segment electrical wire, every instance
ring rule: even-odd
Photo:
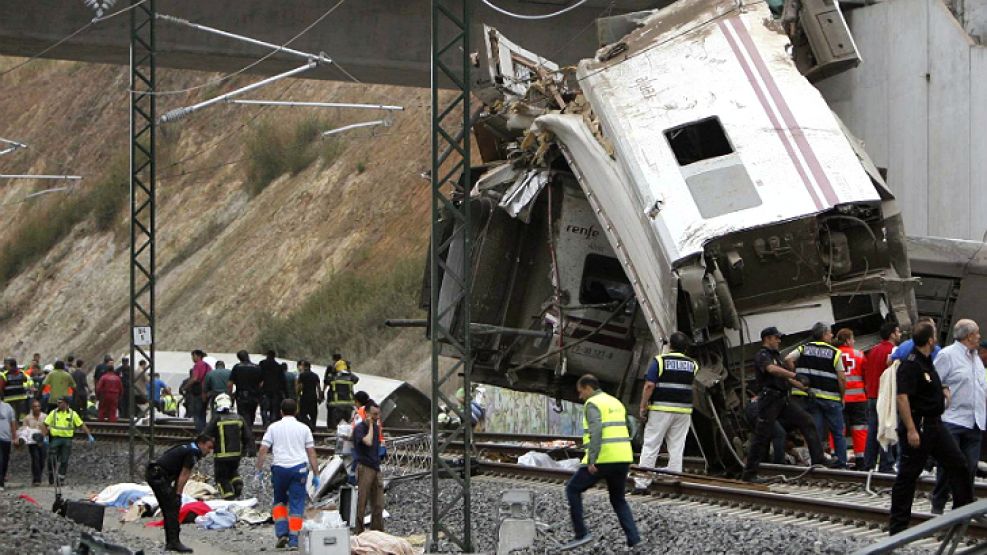
[[[282,50],[307,33],[330,15],[343,4],[347,1],[345,0],[339,0],[336,4],[330,8],[314,21],[288,40],[255,61],[233,72],[210,80],[202,84],[187,88],[152,92],[148,91],[129,91],[132,93],[139,92],[156,96],[163,96],[183,94],[195,91],[218,84],[244,73],[282,51]],[[338,68],[345,74],[350,75],[344,69]],[[334,65],[339,66],[334,61]],[[350,78],[356,80],[351,75]]]
[[[518,14],[502,8],[496,5],[490,0],[482,0],[488,7],[499,13],[521,20],[543,20],[553,18],[573,10],[585,4],[588,0],[580,0],[573,4],[555,12],[547,14],[533,15]]]
[[[93,18],[92,20],[73,32],[36,54],[16,65],[6,70],[0,72],[0,78],[40,58],[49,52],[98,23],[105,21],[131,10],[147,2],[147,0],[140,0],[139,2],[111,13],[105,16]]]

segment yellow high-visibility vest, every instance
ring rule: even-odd
[[[602,444],[595,464],[618,463],[628,463],[633,462],[633,454],[630,435],[626,422],[626,410],[622,402],[604,391],[589,398],[584,405],[583,424],[584,431],[583,438],[583,443],[587,450],[582,460],[583,465],[588,463],[588,446],[590,442],[589,423],[586,414],[586,408],[590,405],[596,406],[601,414],[602,428]]]

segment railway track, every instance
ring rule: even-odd
[[[775,478],[775,484],[750,484],[730,479],[688,472],[680,474],[658,473],[647,491],[636,496],[640,501],[648,503],[684,505],[707,509],[717,515],[749,515],[768,521],[791,523],[815,527],[868,539],[876,539],[884,535],[890,501],[889,491],[894,479],[894,475],[853,471],[764,464],[761,476]],[[516,457],[533,450],[552,453],[558,457],[581,456],[581,450],[557,444],[575,444],[575,439],[551,436],[476,433],[477,469],[482,479],[504,479],[560,485],[572,475],[569,471],[516,465]],[[89,427],[97,436],[119,440],[130,434],[127,424],[92,423]],[[156,436],[162,439],[184,440],[194,435],[191,426],[158,424],[155,428]],[[917,496],[914,508],[913,525],[935,518],[924,496]],[[326,440],[330,434],[323,432],[316,434],[319,456],[332,455],[333,449]],[[966,536],[987,541],[987,525],[972,524]],[[425,433],[415,429],[391,429],[392,440]],[[702,459],[686,458],[686,470],[703,470]],[[931,491],[934,481],[929,477],[919,482],[919,491]],[[987,483],[977,481],[976,491],[977,497],[987,497]],[[646,472],[650,469],[633,468],[638,472]],[[551,447],[543,446],[549,442],[557,442]]]
[[[557,459],[582,457],[583,452],[578,446],[582,438],[574,436],[558,436],[531,434],[515,434],[480,432],[474,434],[474,448],[478,459],[512,464],[522,455],[531,451],[544,452]],[[779,483],[784,483],[792,480],[835,489],[857,488],[870,493],[890,490],[896,475],[821,468],[808,469],[802,466],[761,464],[760,475]],[[191,425],[157,424],[155,428],[156,437],[166,440],[184,440],[195,436]],[[126,423],[101,423],[91,422],[87,424],[97,437],[122,438],[128,436],[129,428]],[[325,430],[314,432],[316,445],[320,446],[320,453],[331,453],[335,438]],[[697,457],[685,457],[683,461],[684,469],[692,475],[706,474],[704,459]],[[423,434],[423,430],[411,428],[390,428],[385,431],[391,438]],[[931,492],[934,486],[934,479],[926,476],[917,483],[917,491],[926,493]],[[976,498],[987,498],[987,482],[978,480],[975,486]],[[254,431],[258,442],[263,434],[263,430],[257,427]],[[461,442],[452,442],[451,447],[461,449]],[[659,458],[659,462],[666,460],[663,453]]]

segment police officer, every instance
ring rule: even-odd
[[[155,461],[147,465],[145,476],[146,480],[154,493],[163,514],[166,539],[165,551],[192,552],[193,550],[180,542],[180,523],[178,519],[181,494],[195,464],[204,456],[208,455],[214,447],[214,439],[210,436],[203,434],[198,436],[194,442],[173,446],[160,455]]]
[[[263,373],[259,366],[251,362],[247,351],[242,350],[237,353],[238,362],[232,369],[229,379],[228,392],[235,395],[238,414],[244,417],[245,421],[252,427],[255,421],[257,409],[261,399],[261,385],[263,381]]]
[[[231,412],[232,400],[228,394],[222,393],[214,398],[214,407],[217,414],[207,426],[205,434],[215,439],[214,463],[215,479],[223,499],[230,500],[239,498],[243,490],[243,481],[239,474],[239,465],[242,456],[253,456],[254,444],[251,428],[241,416]]]
[[[327,400],[328,413],[327,420],[327,426],[330,432],[334,432],[336,427],[341,420],[349,421],[352,413],[354,400],[354,386],[360,380],[350,370],[349,362],[341,358],[341,353],[334,353],[332,357],[333,363],[327,369],[324,381],[325,396]]]
[[[912,504],[917,481],[930,455],[940,463],[953,494],[954,508],[973,502],[973,493],[966,460],[952,435],[943,424],[940,418],[950,400],[950,390],[944,387],[931,359],[935,340],[935,328],[931,325],[922,321],[913,330],[914,349],[897,368],[897,394],[896,398],[899,420],[898,436],[907,440],[901,442],[901,455],[898,473],[892,489],[889,533],[893,535],[906,529],[910,521]]]
[[[29,408],[28,401],[30,388],[33,387],[33,380],[19,368],[15,359],[11,358],[5,358],[3,370],[0,374],[0,388],[3,392],[4,401],[10,405],[15,410],[17,421],[29,412]]]
[[[87,435],[88,444],[92,445],[95,440],[88,428],[81,418],[70,406],[72,398],[67,395],[59,399],[57,409],[49,413],[42,424],[42,433],[50,437],[48,451],[49,481],[56,470],[55,464],[58,464],[57,473],[60,482],[65,480],[67,472],[68,462],[71,454],[72,442],[76,429],[81,428]]]
[[[812,341],[800,346],[786,357],[786,362],[795,367],[798,382],[809,385],[806,389],[798,388],[791,393],[802,403],[802,408],[814,418],[820,440],[826,438],[827,431],[832,435],[836,457],[835,467],[847,468],[847,450],[844,432],[845,424],[843,413],[843,397],[846,385],[846,380],[840,351],[832,345],[833,335],[829,325],[818,321],[811,330]]]
[[[566,491],[575,538],[562,549],[572,549],[592,541],[592,536],[586,527],[583,516],[582,493],[592,487],[601,479],[606,481],[609,494],[609,499],[627,539],[627,545],[631,547],[638,545],[641,541],[631,510],[625,499],[625,487],[630,464],[634,460],[628,428],[626,424],[626,411],[621,401],[602,391],[598,379],[589,373],[579,378],[577,385],[578,397],[584,402],[583,425],[584,430],[583,441],[585,452],[580,468],[567,483]]]
[[[669,455],[668,470],[682,472],[682,459],[687,435],[690,427],[693,402],[693,381],[700,364],[684,354],[689,345],[689,338],[683,332],[674,332],[669,339],[670,352],[656,357],[651,363],[646,375],[639,412],[641,419],[647,421],[639,466],[654,467],[662,443],[666,441]],[[635,480],[637,488],[646,488],[652,480],[639,478]]]
[[[771,326],[761,331],[762,349],[755,355],[754,362],[759,406],[753,433],[742,478],[746,481],[756,481],[758,467],[771,439],[776,421],[781,420],[786,429],[797,429],[801,431],[808,447],[812,464],[823,464],[823,453],[816,427],[811,417],[799,407],[791,402],[789,394],[796,377],[795,372],[784,365],[779,351],[782,335],[777,327]]]

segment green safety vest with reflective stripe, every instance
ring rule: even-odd
[[[328,404],[349,407],[353,407],[353,390],[357,380],[352,373],[347,370],[346,371],[335,373],[330,380],[331,392],[331,397]]]
[[[82,426],[83,422],[77,413],[71,408],[66,411],[56,410],[49,413],[44,422],[48,429],[51,436],[69,438],[73,437],[77,428]]]
[[[799,396],[808,396],[811,392],[815,398],[838,402],[842,401],[836,367],[840,360],[840,351],[835,347],[823,342],[812,342],[798,347],[799,356],[796,371],[796,376],[808,376],[809,386],[808,392],[793,387],[792,395]]]
[[[238,415],[221,415],[216,423],[218,431],[216,448],[214,454],[215,459],[235,458],[242,456],[242,430],[243,422]]]
[[[617,463],[628,463],[633,462],[633,454],[630,436],[626,421],[626,410],[622,402],[606,393],[602,392],[587,399],[584,406],[583,421],[583,443],[586,449],[582,463],[587,464],[589,455],[588,448],[590,441],[589,424],[586,414],[586,408],[590,405],[596,406],[600,413],[602,424],[602,442],[596,464]]]
[[[17,375],[8,376],[8,372],[1,372],[0,377],[5,381],[5,386],[3,391],[4,395],[4,401],[8,402],[14,402],[28,399],[28,390],[33,384],[32,380],[23,372],[18,372]]]
[[[658,370],[658,381],[649,401],[648,410],[686,414],[691,414],[693,407],[693,380],[699,366],[695,360],[682,354],[673,352],[655,357],[657,362]]]
[[[178,406],[178,402],[173,396],[169,395],[163,395],[161,399],[162,399],[163,403],[163,408],[164,412],[177,412]]]

